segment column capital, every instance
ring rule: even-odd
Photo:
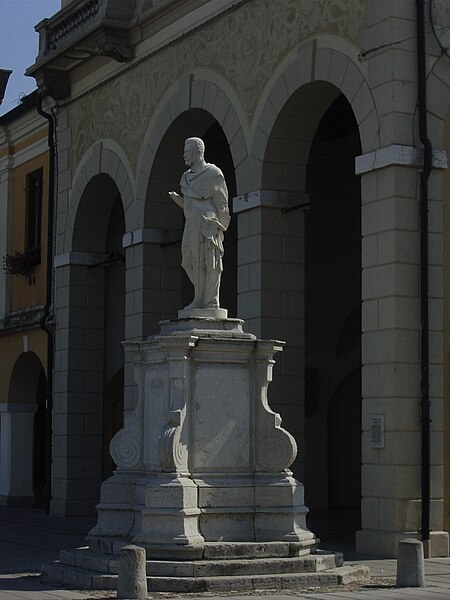
[[[402,166],[421,167],[423,164],[423,149],[413,146],[393,144],[359,156],[355,157],[355,173],[359,175],[382,168],[393,166]],[[445,150],[433,150],[432,167],[438,169],[446,169],[448,165],[447,156]]]
[[[142,243],[159,244],[163,245],[175,243],[181,240],[182,230],[174,229],[148,228],[142,228],[133,231],[125,233],[122,239],[122,247],[125,248]]]
[[[258,189],[233,198],[233,210],[234,214],[259,207],[280,209],[293,207],[299,205],[309,203],[310,197],[308,193],[296,191],[270,190]]]

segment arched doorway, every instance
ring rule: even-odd
[[[58,395],[55,402],[55,421],[54,436],[58,441],[54,450],[55,461],[52,512],[57,515],[80,515],[93,514],[99,497],[101,480],[110,474],[112,466],[109,460],[109,442],[117,425],[110,424],[118,397],[123,399],[123,379],[113,377],[124,368],[124,352],[121,343],[124,339],[125,307],[125,259],[121,240],[125,232],[125,221],[121,195],[114,180],[105,173],[99,173],[90,179],[82,192],[74,219],[70,258],[74,255],[77,259],[57,269],[56,290],[57,317],[59,321],[56,337],[55,376],[58,382]],[[114,378],[115,388],[111,396],[111,382]]]
[[[46,475],[46,438],[47,434],[46,419],[46,405],[47,383],[43,366],[38,356],[34,352],[28,351],[20,355],[15,364],[11,375],[8,394],[8,403],[1,408],[0,490],[1,503],[11,506],[43,506],[47,482]]]
[[[358,126],[350,104],[335,86],[323,81],[316,81],[303,86],[293,93],[280,111],[271,130],[264,158],[262,183],[264,190],[276,190],[285,205],[271,219],[279,223],[277,235],[281,235],[281,263],[274,280],[281,290],[281,318],[270,319],[263,332],[264,337],[284,335],[287,345],[279,362],[279,372],[272,385],[272,407],[282,415],[285,426],[296,438],[300,451],[293,467],[295,476],[305,483],[306,503],[313,513],[348,504],[336,491],[336,486],[350,480],[355,483],[349,509],[360,507],[361,433],[360,419],[361,399],[361,234],[359,178],[354,175],[354,160],[361,152]],[[341,462],[333,460],[339,454],[337,445],[347,438],[355,441],[352,451],[355,460],[344,469]],[[319,523],[310,519],[310,526],[321,538],[324,533]],[[338,422],[331,417],[336,410],[342,418]],[[352,384],[345,384],[352,373]],[[271,236],[266,236],[268,249]],[[283,270],[286,274],[280,282]]]
[[[234,166],[227,139],[221,127],[209,113],[200,109],[191,109],[177,117],[166,132],[157,149],[150,173],[146,197],[145,227],[151,230],[171,231],[171,239],[166,242],[149,244],[144,250],[146,265],[146,277],[143,302],[145,316],[145,332],[152,334],[158,332],[158,322],[162,319],[175,318],[178,310],[191,302],[193,292],[192,287],[181,266],[181,240],[183,225],[183,211],[169,199],[168,192],[172,190],[179,191],[179,184],[182,173],[187,169],[183,159],[184,141],[189,137],[201,137],[206,145],[205,160],[215,164],[223,171],[228,186],[230,211],[232,211],[232,199],[236,193]],[[225,235],[224,269],[222,279],[220,297],[221,306],[228,309],[230,316],[237,316],[237,229],[236,220],[232,218],[230,226]]]
[[[305,219],[305,364],[308,372],[315,374],[315,389],[310,389],[309,405],[310,411],[305,420],[305,437],[306,459],[305,483],[311,509],[338,511],[327,515],[325,529],[317,533],[323,536],[353,537],[360,524],[361,481],[361,207],[359,178],[354,173],[355,156],[361,153],[358,127],[350,105],[342,93],[331,104],[321,119],[311,146],[306,179],[311,205]]]

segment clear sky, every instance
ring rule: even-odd
[[[0,0],[0,68],[14,71],[10,77],[3,102],[0,106],[0,114],[10,111],[18,105],[21,96],[28,94],[36,88],[35,79],[23,75],[26,68],[33,64],[38,52],[38,36],[33,27],[43,19],[51,16],[60,9],[61,0]]]

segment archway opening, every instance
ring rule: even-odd
[[[177,117],[166,132],[158,148],[151,169],[146,198],[145,226],[149,228],[169,232],[171,237],[166,243],[154,244],[146,251],[145,258],[147,273],[144,307],[145,327],[146,333],[157,333],[160,319],[175,318],[178,310],[191,302],[193,294],[192,286],[181,266],[181,241],[184,217],[181,209],[170,200],[167,193],[172,190],[179,192],[180,177],[187,168],[183,159],[184,141],[190,137],[200,137],[206,144],[205,158],[207,162],[214,163],[223,171],[228,188],[230,213],[232,209],[232,199],[236,194],[236,187],[233,161],[228,142],[222,128],[209,113],[200,109],[192,109]],[[237,230],[236,219],[232,219],[224,241],[225,253],[220,295],[221,306],[228,309],[230,316],[235,316],[237,311]]]
[[[78,479],[79,486],[71,485],[71,497],[67,499],[75,508],[78,514],[88,514],[93,512],[99,497],[101,481],[112,473],[113,466],[109,453],[109,443],[114,433],[121,425],[124,389],[123,377],[114,377],[118,373],[123,373],[124,363],[124,351],[121,343],[125,337],[125,258],[121,240],[125,232],[125,219],[121,196],[115,183],[109,175],[97,174],[89,181],[83,192],[75,219],[72,246],[72,250],[86,257],[85,264],[70,266],[69,313],[66,332],[61,327],[58,333],[66,339],[69,350],[69,365],[70,379],[68,391],[67,411],[58,422],[66,420],[67,434],[67,457],[64,462],[66,471],[58,473],[62,479]],[[61,431],[55,431],[55,435],[61,435]]]
[[[355,511],[358,520],[360,507],[361,433],[360,419],[361,401],[361,239],[359,178],[354,175],[354,159],[361,151],[358,126],[350,104],[335,86],[323,81],[316,81],[299,88],[282,107],[274,123],[266,148],[262,173],[263,190],[276,191],[285,204],[283,209],[272,208],[262,217],[269,224],[263,226],[263,243],[268,247],[261,268],[274,272],[271,244],[275,250],[281,246],[280,270],[292,274],[281,279],[278,273],[271,288],[271,276],[264,280],[265,293],[273,295],[273,307],[267,302],[270,320],[265,313],[261,319],[262,336],[276,339],[282,334],[287,344],[277,361],[276,374],[270,390],[270,405],[282,416],[284,425],[296,438],[299,451],[292,468],[295,476],[305,483],[305,502],[310,509],[309,526],[318,536],[326,539],[332,531],[324,527],[331,509],[341,511],[331,522],[336,526],[340,523],[347,529],[348,511]],[[349,439],[353,460],[348,465],[339,453],[339,444]],[[269,220],[280,224],[276,232]],[[340,490],[347,485],[347,495]]]
[[[359,177],[354,174],[355,156],[361,153],[359,131],[351,106],[342,94],[334,100],[321,119],[312,141],[306,176],[306,190],[310,193],[311,205],[305,219],[305,390],[306,397],[305,418],[305,484],[307,503],[312,511],[317,511],[316,533],[323,538],[339,538],[352,539],[360,524],[361,478],[361,208]]]
[[[11,375],[8,394],[8,410],[2,414],[1,434],[3,451],[0,457],[4,502],[8,505],[24,505],[41,507],[45,505],[47,481],[47,455],[46,451],[47,435],[47,415],[46,411],[47,383],[45,372],[39,357],[33,352],[27,351],[20,355],[15,364]]]

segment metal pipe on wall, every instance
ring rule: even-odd
[[[52,484],[51,478],[52,472],[52,426],[53,404],[53,378],[54,344],[53,333],[49,327],[48,323],[50,316],[50,310],[52,302],[53,264],[53,230],[55,195],[55,141],[54,137],[55,127],[53,115],[44,111],[42,107],[42,96],[38,95],[37,112],[48,121],[49,170],[48,192],[47,243],[46,288],[46,299],[44,309],[44,313],[40,323],[41,329],[47,334],[47,393],[46,416],[46,508],[47,514],[50,514],[50,507]]]
[[[425,0],[417,0],[416,6],[417,16],[418,111],[420,139],[424,148],[423,166],[420,176],[420,273],[421,339],[420,357],[421,363],[421,444],[422,463],[421,484],[422,507],[421,512],[421,535],[424,546],[424,556],[430,556],[430,409],[429,386],[429,318],[428,283],[428,182],[432,167],[432,145],[428,136],[427,117],[426,62],[425,27]]]

